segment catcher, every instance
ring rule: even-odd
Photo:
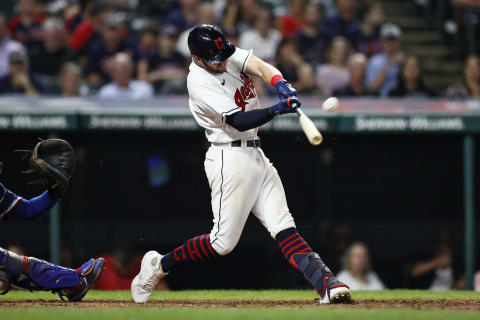
[[[60,139],[49,139],[38,142],[33,151],[25,151],[31,153],[30,161],[31,169],[26,172],[36,174],[41,178],[34,182],[48,185],[48,190],[39,196],[29,200],[24,199],[18,196],[0,184],[0,222],[13,216],[25,219],[33,219],[42,215],[55,205],[56,201],[65,195],[68,188],[70,179],[74,171],[75,163],[74,151],[68,142]],[[0,280],[8,283],[7,290],[1,294],[6,294],[13,285],[32,291],[51,291],[59,294],[60,298],[65,301],[65,297],[72,302],[81,301],[91,287],[98,279],[104,268],[105,263],[103,258],[89,260],[77,269],[64,268],[33,257],[21,256],[0,247]]]

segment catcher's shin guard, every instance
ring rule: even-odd
[[[35,291],[41,290],[45,291],[77,286],[81,283],[81,278],[77,271],[72,269],[61,267],[36,258],[31,257],[21,256],[13,252],[0,248],[0,266],[9,278],[9,282],[15,285],[28,290]]]
[[[58,293],[61,298],[65,296],[71,301],[80,301],[85,295],[90,288],[98,279],[104,268],[104,261],[102,258],[98,259],[91,259],[85,263],[77,270],[63,267],[35,258],[22,256],[0,248],[0,268],[9,284],[17,286],[32,291],[51,291],[54,293]],[[8,292],[9,287],[4,294]]]

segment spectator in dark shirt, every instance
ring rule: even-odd
[[[464,69],[464,77],[463,82],[454,84],[448,87],[446,95],[451,99],[466,99],[473,98],[480,99],[480,58],[476,55],[471,55],[465,60]]]
[[[69,52],[66,47],[66,39],[62,21],[60,19],[50,18],[44,23],[43,27],[44,34],[42,44],[29,50],[30,62],[30,67],[31,71],[37,74],[53,77],[57,76],[63,63],[67,61]]]
[[[41,26],[46,18],[46,16],[38,11],[38,3],[34,0],[20,0],[18,3],[19,15],[15,16],[9,21],[8,26],[9,32],[12,38],[24,44],[28,48],[36,45],[41,42],[42,34]]]
[[[388,95],[390,97],[436,97],[439,95],[437,91],[425,83],[422,72],[420,63],[416,56],[411,55],[406,57],[403,63],[399,76],[398,83],[397,87],[391,90]]]
[[[160,29],[160,34],[158,41],[157,50],[142,57],[138,65],[138,79],[152,83],[160,94],[177,93],[185,93],[186,86],[185,83],[186,78],[185,65],[185,60],[183,56],[176,51],[176,45],[178,32],[174,26],[165,26]]]
[[[26,51],[22,44],[16,41],[9,38],[8,33],[6,20],[6,16],[0,13],[0,77],[7,75],[9,71],[9,57],[12,52],[19,51]]]
[[[150,25],[143,30],[141,35],[140,38],[139,53],[140,57],[148,56],[148,55],[152,54],[157,51],[158,43],[158,38],[159,34],[158,29],[159,31],[160,27],[156,25]]]
[[[348,67],[350,78],[349,84],[344,88],[335,90],[332,96],[346,97],[361,96],[370,95],[374,95],[365,85],[365,81],[367,58],[361,53],[356,53],[351,56],[349,60]]]
[[[325,18],[324,22],[321,27],[322,34],[328,45],[335,36],[342,36],[346,38],[350,41],[352,46],[356,44],[360,38],[361,34],[360,29],[360,23],[356,16],[356,0],[337,0],[338,15]]]
[[[168,14],[166,18],[166,24],[170,25],[174,25],[179,30],[184,30],[195,25],[197,20],[197,11],[199,0],[179,0],[180,4],[180,8],[177,9]]]
[[[278,47],[276,56],[278,60],[277,65],[278,70],[282,73],[283,77],[299,92],[307,92],[313,90],[315,87],[315,82],[311,66],[307,63],[301,55],[294,39],[284,38],[280,43]]]
[[[291,37],[295,35],[298,31],[304,28],[306,24],[305,17],[305,8],[307,1],[303,0],[289,0],[288,2],[289,6],[287,11],[288,13],[283,16],[279,19],[279,28],[282,32],[284,37]]]
[[[324,58],[323,53],[325,49],[324,41],[321,37],[319,27],[322,20],[322,9],[321,4],[310,2],[306,6],[304,15],[306,24],[297,34],[298,45],[300,51],[307,61],[308,61],[313,65],[317,65],[324,62]]]
[[[380,2],[376,2],[365,7],[360,11],[361,27],[361,32],[360,37],[355,46],[357,51],[362,53],[369,57],[375,54],[382,52],[382,47],[379,34],[380,26],[384,23],[385,17],[383,6]]]
[[[14,52],[10,54],[9,65],[10,70],[9,74],[1,78],[0,79],[0,94],[24,94],[30,96],[36,95],[41,92],[43,92],[43,88],[41,84],[33,74],[29,72],[29,63],[27,55],[20,51],[18,52]]]
[[[111,57],[120,52],[124,52],[128,54],[135,63],[138,61],[138,51],[136,47],[126,39],[123,38],[124,24],[114,15],[108,15],[105,20],[102,33],[102,39],[93,43],[87,53],[87,63],[84,72],[87,77],[88,83],[93,86],[97,86],[104,82],[109,80],[108,74],[111,63]]]

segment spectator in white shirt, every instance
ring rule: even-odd
[[[273,17],[272,12],[266,9],[260,9],[257,13],[255,23],[255,28],[242,33],[239,39],[239,47],[246,49],[253,49],[254,54],[258,57],[268,62],[272,63],[275,57],[277,47],[282,38],[281,32],[273,28]]]
[[[9,57],[12,52],[26,52],[22,44],[9,38],[8,35],[7,24],[5,15],[0,14],[0,78],[6,76],[9,72]]]
[[[333,39],[328,51],[328,62],[317,66],[316,75],[316,81],[321,90],[322,94],[326,96],[330,96],[334,90],[346,87],[350,80],[350,75],[348,69],[348,62],[351,51],[350,45],[347,39],[341,36],[338,36]]]
[[[384,290],[385,286],[374,271],[371,270],[369,250],[365,244],[361,242],[355,242],[346,249],[343,264],[344,262],[344,270],[337,274],[337,279],[342,282],[348,283],[351,290]]]
[[[132,61],[129,55],[125,53],[118,53],[114,56],[111,73],[112,82],[103,86],[98,93],[99,98],[122,99],[138,100],[141,99],[151,99],[154,95],[153,87],[149,83],[142,81],[132,80],[132,76],[134,68]]]

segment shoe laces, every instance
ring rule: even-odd
[[[147,279],[145,285],[144,283],[143,287],[146,291],[151,292],[154,290],[160,279],[160,277],[154,269],[151,275],[149,275]]]

